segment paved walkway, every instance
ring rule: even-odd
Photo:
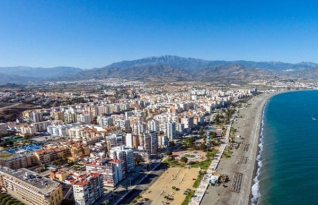
[[[219,149],[211,163],[207,171],[207,173],[203,178],[200,183],[200,184],[195,193],[194,198],[193,196],[189,204],[192,205],[198,205],[200,204],[207,189],[209,184],[209,180],[211,177],[216,171],[222,156],[225,149],[229,140],[230,131],[232,123],[229,124],[225,137],[222,139],[223,145],[222,143]]]

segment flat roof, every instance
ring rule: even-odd
[[[5,173],[10,175],[14,177],[27,183],[35,188],[41,193],[45,195],[50,195],[50,191],[51,192],[55,189],[61,185],[57,182],[45,177],[41,176],[37,173],[24,168],[19,169],[17,170],[13,170],[3,166],[0,166],[0,174]]]

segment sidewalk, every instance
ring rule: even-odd
[[[133,186],[128,188],[128,191],[124,194],[123,194],[121,198],[114,203],[113,205],[116,205],[121,201],[134,189],[135,189],[135,187],[139,185],[149,174],[161,164],[161,162],[159,163],[154,167],[153,167],[151,171],[145,172],[147,174],[137,182],[136,185]]]

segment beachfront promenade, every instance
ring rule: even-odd
[[[229,138],[232,122],[231,122],[227,129],[227,131],[224,138],[222,140],[223,144],[220,146],[218,151],[212,161],[209,167],[206,172],[207,172],[203,178],[202,179],[199,186],[196,191],[189,204],[192,205],[199,205],[201,202],[209,185],[209,180],[216,171],[225,149],[228,144]]]
[[[230,176],[230,184],[225,186],[208,186],[200,203],[192,203],[195,204],[207,205],[212,204],[220,205],[224,204],[237,205],[242,205],[249,204],[253,174],[255,167],[258,145],[260,126],[262,118],[262,111],[266,102],[274,93],[270,94],[261,94],[254,97],[247,103],[242,106],[237,114],[238,116],[231,125],[236,131],[235,135],[241,137],[235,137],[235,141],[239,143],[239,147],[232,149],[232,154],[230,158],[225,158],[219,161],[217,168],[218,173],[224,174]],[[238,184],[233,183],[238,180]]]

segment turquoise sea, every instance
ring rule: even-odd
[[[259,146],[261,151],[258,156],[258,165],[257,176],[254,180],[252,190],[253,195],[252,204],[271,205],[283,205],[296,204],[307,205],[318,204],[318,91],[297,91],[276,95],[269,100],[265,107],[263,115],[263,121],[261,137]]]

